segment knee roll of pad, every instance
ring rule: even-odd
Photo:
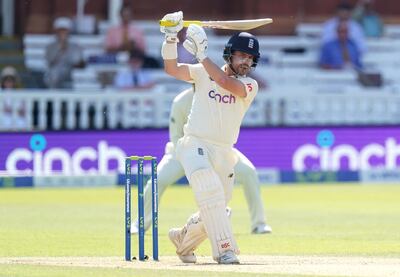
[[[211,169],[201,169],[194,172],[190,177],[190,182],[198,204],[200,208],[205,205],[210,206],[214,206],[220,202],[225,203],[223,187],[221,181],[216,173]]]

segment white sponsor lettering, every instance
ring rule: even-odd
[[[365,145],[362,149],[358,150],[353,146],[348,144],[344,144],[329,148],[321,148],[316,145],[308,144],[300,146],[293,155],[292,160],[292,166],[293,170],[298,171],[315,170],[334,171],[346,169],[347,170],[367,170],[375,168],[394,169],[399,168],[400,158],[400,145],[396,143],[395,138],[390,137],[385,140],[385,145],[374,143]],[[346,168],[343,164],[347,164]]]
[[[56,173],[65,175],[100,174],[107,174],[124,171],[124,160],[126,153],[118,147],[108,145],[106,141],[98,141],[97,149],[92,147],[81,147],[71,154],[65,149],[58,147],[50,148],[43,151],[31,151],[25,148],[16,148],[10,153],[6,159],[6,171],[10,174],[14,175],[21,174],[32,174],[36,176],[46,175],[50,175],[55,172],[54,168],[60,168]],[[117,169],[113,170],[110,169],[110,161],[117,162]],[[86,166],[82,167],[84,162],[86,162]]]

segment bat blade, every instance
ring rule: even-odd
[[[264,18],[260,19],[241,20],[223,21],[202,21],[202,22],[201,26],[211,28],[221,29],[238,30],[249,30],[268,24],[272,23],[274,21],[270,18]]]
[[[191,24],[196,24],[208,28],[224,29],[235,30],[250,30],[273,22],[273,19],[269,18],[263,18],[259,19],[236,20],[224,21],[204,21],[184,20],[182,26],[187,27]],[[167,21],[160,20],[160,26],[170,27],[174,26],[174,23]]]

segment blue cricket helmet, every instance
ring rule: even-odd
[[[260,57],[259,48],[259,43],[257,38],[253,35],[249,33],[245,32],[241,32],[233,35],[229,40],[225,46],[223,54],[224,59],[229,65],[231,56],[234,51],[240,51],[254,56],[253,61],[252,67],[256,67]]]

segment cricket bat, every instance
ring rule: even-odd
[[[183,27],[187,27],[191,24],[196,24],[206,28],[226,29],[233,30],[250,30],[273,22],[273,18],[262,18],[260,19],[251,19],[241,20],[219,21],[209,21],[187,20],[183,20]],[[174,23],[169,21],[164,20],[160,20],[160,26],[170,27],[174,26]]]

